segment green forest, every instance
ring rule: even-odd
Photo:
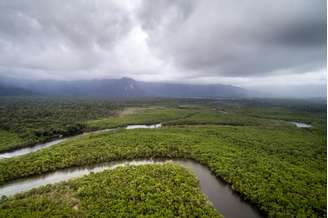
[[[20,194],[10,199],[2,199],[0,206],[0,217],[48,217],[52,216],[63,217],[144,217],[209,217],[207,218],[221,217],[210,204],[207,199],[200,191],[198,186],[198,182],[192,174],[182,167],[172,164],[154,164],[144,166],[132,167],[121,167],[116,169],[94,174],[77,179],[55,185],[50,185],[22,194]]]
[[[69,136],[98,129],[123,127],[129,124],[147,124],[162,123],[163,127],[159,129],[141,129],[129,130],[118,128],[114,131],[80,135],[39,151],[21,156],[0,160],[0,185],[14,180],[76,166],[88,166],[93,164],[119,160],[132,160],[148,158],[191,159],[208,167],[218,179],[222,179],[245,200],[256,206],[267,217],[325,217],[327,200],[326,147],[326,105],[314,101],[261,99],[238,100],[180,99],[144,99],[138,100],[87,99],[5,98],[0,103],[1,124],[0,143],[2,151],[13,149],[23,146],[30,146],[36,142],[47,140],[60,134]],[[127,167],[88,176],[56,185],[47,186],[11,197],[2,197],[0,215],[4,217],[14,217],[21,213],[31,217],[42,216],[101,216],[112,212],[122,217],[136,217],[141,214],[157,217],[212,217],[219,216],[220,212],[212,208],[200,191],[197,179],[187,171],[173,164],[163,166],[149,166]],[[303,122],[313,126],[310,128],[298,128],[289,121]],[[180,194],[172,194],[172,190]],[[154,188],[161,190],[157,193]]]

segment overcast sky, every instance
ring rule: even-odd
[[[326,84],[326,0],[175,0],[78,0],[67,0],[63,1],[51,0],[0,0],[0,75],[21,78],[52,79],[69,80],[78,79],[131,77],[138,80],[151,81],[174,81],[190,83],[219,83],[239,85],[245,87],[278,87],[291,85],[296,86],[318,86]]]

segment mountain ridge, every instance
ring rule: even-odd
[[[123,77],[119,79],[102,79],[86,80],[64,81],[53,80],[25,81],[16,81],[12,80],[7,82],[5,86],[9,86],[25,90],[32,93],[40,93],[47,96],[77,96],[100,97],[168,97],[172,98],[205,97],[243,97],[247,96],[247,90],[241,88],[236,86],[219,84],[202,85],[162,82],[148,82],[138,81],[128,77]]]

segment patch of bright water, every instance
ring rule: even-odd
[[[11,151],[0,153],[0,159],[10,158],[27,154],[35,152],[41,149],[43,149],[62,142],[73,137],[77,137],[76,136],[72,136],[70,137],[62,138],[54,140],[49,142],[43,143],[39,143],[33,146],[29,147],[22,148]],[[152,129],[153,128],[160,128],[161,126],[160,122],[159,124],[147,125],[129,125],[125,128],[128,129],[148,128]],[[83,133],[82,135],[92,134],[97,133],[103,132],[107,132],[115,130],[115,128],[111,128],[113,129],[108,129],[98,130],[90,132]]]
[[[311,125],[299,122],[288,122],[295,125],[296,127],[301,128],[310,128],[313,126]]]

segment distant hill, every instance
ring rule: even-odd
[[[108,97],[170,97],[174,98],[183,97],[245,97],[247,94],[247,90],[234,86],[218,84],[214,85],[200,85],[184,84],[166,83],[144,82],[137,81],[130,78],[125,77],[120,79],[87,80],[69,81],[62,81],[46,80],[40,81],[20,82],[20,89],[29,90],[36,93],[42,93],[43,95],[70,96]]]
[[[147,96],[164,97],[245,97],[247,94],[247,90],[234,86],[218,84],[214,85],[200,85],[184,84],[162,83],[157,83],[137,82],[138,86],[142,88],[145,92]]]
[[[25,96],[36,95],[39,93],[34,92],[34,91],[18,87],[11,86],[0,84],[0,96]]]
[[[33,82],[24,86],[26,88],[31,89],[44,94],[45,95],[68,96],[77,96],[100,97],[132,97],[143,96],[144,92],[139,88],[134,80],[127,78],[123,78],[121,79],[92,80],[68,81],[53,81],[55,80],[39,81]]]

